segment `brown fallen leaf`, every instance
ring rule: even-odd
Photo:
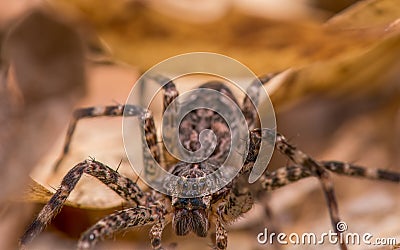
[[[393,108],[380,117],[374,116],[370,119],[358,120],[355,126],[348,125],[358,115],[357,110],[347,113],[356,104],[353,98],[360,102],[366,115],[372,115],[367,111],[373,101],[384,104],[373,106],[375,113],[386,109],[385,98],[390,97],[390,102],[398,97],[393,79],[398,75],[389,73],[398,70],[399,40],[398,29],[391,29],[400,15],[395,7],[390,9],[388,17],[369,16],[372,2],[378,4],[386,3],[393,4],[397,1],[365,1],[369,4],[349,8],[326,23],[282,21],[256,17],[243,13],[238,9],[230,10],[220,19],[195,24],[173,17],[180,13],[167,14],[159,12],[146,4],[127,1],[69,1],[56,0],[51,1],[60,13],[73,16],[86,25],[90,24],[112,52],[112,59],[125,62],[143,70],[170,56],[189,51],[203,50],[222,53],[233,57],[244,63],[259,74],[289,69],[267,85],[271,92],[271,97],[279,115],[302,104],[305,100],[317,99],[307,107],[320,112],[315,122],[304,117],[305,110],[300,110],[296,117],[292,112],[292,119],[279,123],[279,128],[292,127],[288,136],[301,135],[292,139],[303,150],[303,144],[313,145],[304,149],[316,156],[325,154],[339,160],[353,161],[350,156],[363,156],[368,159],[364,165],[386,168],[391,160],[383,151],[383,145],[393,143],[386,137],[392,133],[393,127],[398,128],[398,122],[389,127],[382,126],[391,123],[399,107],[394,101]],[[390,204],[383,208],[386,216],[369,214],[355,218],[351,225],[361,230],[372,230],[374,222],[383,234],[392,235],[397,229],[386,224],[389,219],[395,221],[398,204],[396,193],[398,187],[389,187],[385,184],[373,182],[358,184],[356,180],[339,180],[337,188],[344,219],[351,220],[355,214],[354,207],[369,207],[376,212],[376,206],[357,198],[370,199],[378,204]],[[318,189],[312,186],[312,180],[310,185],[303,182],[274,193],[276,214],[283,228],[290,232],[301,230],[325,230],[330,225],[326,213],[326,207]],[[108,199],[111,206],[121,201],[114,195],[108,196],[101,184],[87,177],[85,183],[76,189],[70,200],[70,205],[78,207],[83,204],[101,209],[108,208],[104,201]],[[81,126],[83,132],[74,139],[84,148],[78,157],[72,156],[74,164],[95,152],[106,126],[102,120],[95,126]],[[232,230],[234,235],[230,248],[253,249],[261,248],[254,239],[257,232],[247,230],[239,231]],[[333,100],[333,106],[344,98],[350,107],[338,106],[344,109],[324,115],[326,106],[317,101],[324,98]],[[95,154],[105,158],[111,153],[114,159],[105,161],[112,166],[120,161],[113,153],[118,144],[114,139],[107,140],[107,149]],[[186,248],[193,247],[193,238],[179,238],[179,246]],[[359,19],[354,27],[350,25],[354,16],[368,16],[369,19]],[[385,132],[382,142],[376,145],[370,142],[382,135],[379,130]],[[374,128],[362,131],[365,121],[372,123]],[[139,246],[148,246],[147,238],[136,241]],[[91,102],[97,104],[109,104],[104,98]],[[84,144],[89,137],[96,137],[95,143]],[[115,89],[110,88],[106,90],[106,99]],[[200,241],[198,247],[203,248],[208,241]],[[247,233],[245,241],[236,240]],[[299,128],[307,128],[309,137]],[[335,152],[323,151],[331,146]],[[339,152],[356,152],[349,156]],[[73,163],[66,163],[65,168],[73,167]],[[334,134],[341,127],[345,132]],[[318,134],[319,129],[326,129],[324,133]],[[165,239],[172,239],[167,231]],[[275,166],[281,166],[286,164],[281,161]],[[397,152],[393,144],[390,150]],[[113,129],[120,131],[118,124]],[[336,136],[340,142],[331,139]],[[360,140],[352,140],[360,135]],[[342,19],[343,25],[336,21]],[[371,133],[371,139],[365,135]],[[104,198],[99,203],[98,197]],[[94,131],[98,125],[99,131]],[[367,229],[361,226],[368,225]],[[392,206],[393,210],[386,208]]]
[[[397,62],[400,55],[400,32],[380,41],[374,46],[363,53],[349,57],[314,63],[301,68],[289,70],[283,74],[282,78],[279,78],[266,86],[268,92],[276,110],[286,106],[291,105],[309,96],[318,94],[321,95],[341,97],[370,95],[371,96],[392,87],[386,86],[381,82],[388,73],[398,67]]]
[[[283,46],[283,50],[294,57],[291,65],[287,61],[288,67],[299,64],[306,64],[302,60],[310,62],[315,61],[321,56],[320,61],[288,70],[266,85],[273,103],[279,112],[280,108],[290,106],[309,96],[320,93],[330,96],[365,95],[370,95],[379,89],[385,88],[378,82],[383,73],[389,70],[397,59],[397,55],[400,51],[399,43],[400,35],[391,33],[382,37],[376,37],[363,30],[352,33],[344,32],[340,29],[322,28],[319,24],[281,22],[257,18],[236,11],[230,12],[223,19],[201,24],[186,23],[158,13],[149,6],[137,3],[115,2],[106,2],[102,5],[94,4],[89,1],[71,1],[65,2],[59,0],[53,1],[56,7],[67,8],[58,10],[71,15],[79,15],[94,26],[102,37],[114,51],[114,57],[143,68],[150,66],[165,51],[177,53],[186,46],[201,46],[215,52],[213,38],[205,35],[214,33],[207,31],[219,27],[224,33],[219,45],[229,52],[246,54],[244,61],[258,59],[251,66],[259,65],[266,68],[269,62],[261,60],[262,54],[245,53],[246,50],[256,51],[263,46],[268,53],[279,53],[283,51],[271,45],[288,37],[295,27],[304,27],[300,31],[301,37],[308,41],[287,39],[284,43],[293,43],[293,46]],[[84,199],[80,196],[71,196],[69,204],[74,207],[107,208],[116,207],[121,201],[107,203],[94,199]],[[251,36],[259,35],[260,39],[254,39],[244,38],[243,45],[247,43],[253,46],[235,47],[234,37],[241,34],[234,32],[232,28],[239,27],[248,28]],[[296,58],[296,51],[319,42],[323,43],[314,51],[320,56],[314,57]],[[370,11],[371,5],[364,5],[350,8],[339,15],[350,21],[354,13],[362,14]],[[148,47],[149,42],[156,44],[158,49],[156,55],[150,55],[141,59],[140,53],[152,52]],[[160,31],[165,29],[169,35],[160,41],[151,32]],[[87,191],[91,189],[91,184],[82,184],[80,189]],[[131,30],[136,31],[125,35],[118,34],[119,30]],[[184,38],[191,42],[184,45],[174,42]],[[269,32],[282,34],[282,37],[273,36],[266,40]],[[281,56],[271,55],[272,60]],[[374,83],[361,87],[366,82]],[[333,51],[331,46],[338,46]],[[387,17],[388,21],[395,18]],[[326,26],[331,26],[329,21]],[[252,30],[256,24],[256,30]],[[126,56],[133,53],[129,58]],[[59,181],[61,176],[56,177]]]
[[[217,19],[192,22],[176,18],[176,13],[158,12],[158,8],[149,3],[144,2],[116,1],[99,4],[77,0],[72,1],[52,0],[53,4],[59,11],[90,23],[101,38],[111,50],[113,58],[129,63],[144,70],[171,56],[194,51],[210,51],[233,57],[246,65],[258,74],[280,71],[290,68],[294,69],[290,77],[285,79],[286,83],[278,86],[285,86],[278,93],[270,92],[275,107],[279,108],[284,102],[288,103],[302,97],[306,93],[319,93],[332,92],[338,94],[346,94],[361,86],[367,80],[378,79],[394,63],[399,52],[398,43],[398,31],[387,32],[400,16],[400,12],[395,0],[380,0],[368,1],[350,7],[324,23],[304,21],[285,21],[269,19],[267,15],[263,18],[240,10],[228,7],[226,12]],[[372,86],[362,91],[370,93],[377,90]],[[351,22],[356,19],[354,28],[344,22]]]
[[[382,0],[378,1],[374,0],[368,0],[366,1],[360,1],[344,11],[344,12],[339,14],[328,20],[327,25],[337,28],[348,29],[372,29],[376,27],[381,28],[386,26],[398,19],[400,11],[400,6],[397,1],[393,0]]]
[[[327,60],[346,56],[350,53],[357,53],[374,44],[381,37],[371,36],[366,32],[344,32],[340,29],[329,29],[320,23],[305,21],[279,21],[252,15],[237,9],[228,9],[225,14],[218,19],[210,21],[206,17],[204,22],[190,22],[175,18],[176,12],[168,14],[159,12],[149,4],[145,2],[127,1],[74,1],[54,0],[50,1],[58,11],[74,17],[83,22],[89,22],[111,51],[114,58],[131,64],[144,70],[167,58],[178,54],[196,51],[207,51],[219,53],[235,58],[249,67],[258,74],[279,71],[292,67],[305,65],[318,60]]]

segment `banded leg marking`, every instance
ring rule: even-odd
[[[251,83],[249,87],[246,90],[246,95],[244,99],[243,98],[242,108],[242,112],[245,118],[248,125],[249,130],[252,130],[260,127],[260,119],[257,110],[256,106],[257,107],[259,103],[259,86],[260,86],[259,82],[261,82],[261,84],[265,84],[269,82],[273,77],[277,75],[277,73],[271,73],[260,77]],[[254,103],[252,101],[253,99]]]
[[[151,245],[154,250],[162,250],[163,248],[161,244],[161,239],[163,230],[165,226],[165,222],[164,218],[160,217],[160,219],[155,223],[151,229],[149,234],[150,236]]]
[[[83,173],[85,173],[95,177],[102,182],[128,202],[137,205],[146,205],[146,194],[142,192],[135,182],[127,178],[122,176],[117,172],[101,163],[93,160],[87,160],[80,163],[70,170],[63,179],[60,186],[47,204],[42,209],[34,221],[30,225],[20,240],[20,245],[26,245],[41,232],[43,231],[46,226],[60,211],[67,198],[76,185]]]
[[[164,91],[163,98],[163,131],[168,134],[162,139],[164,140],[163,147],[163,154],[165,162],[175,162],[175,158],[170,155],[168,151],[165,147],[165,144],[170,145],[177,145],[178,142],[176,137],[174,136],[178,133],[176,131],[179,125],[176,120],[179,110],[179,106],[176,102],[172,104],[173,101],[179,96],[179,92],[178,92],[174,83],[171,79],[161,75],[145,75],[142,79],[142,84],[144,84],[149,80],[153,81],[162,86]],[[167,109],[168,105],[174,105]],[[173,153],[178,154],[178,151]]]
[[[359,177],[371,179],[375,180],[388,181],[398,183],[400,182],[400,173],[395,172],[381,169],[372,169],[359,166],[347,163],[340,162],[336,161],[321,161],[322,165],[327,169],[337,174],[355,177]]]
[[[275,146],[281,153],[285,155],[295,163],[304,167],[308,169],[314,175],[320,180],[320,183],[323,190],[328,207],[332,226],[335,232],[339,234],[340,233],[335,225],[341,221],[339,215],[337,202],[336,197],[333,186],[333,183],[328,171],[318,162],[314,160],[310,157],[289,143],[283,135],[277,133],[276,142]],[[343,250],[347,249],[345,242],[340,242],[340,248]]]
[[[217,215],[216,222],[216,242],[215,249],[218,250],[223,250],[227,249],[227,231],[225,228],[224,223],[223,225],[221,214],[223,213],[220,211],[218,211],[219,214]]]
[[[149,112],[142,108],[134,105],[116,105],[112,106],[95,107],[81,108],[74,111],[71,121],[70,121],[65,139],[63,150],[61,154],[58,158],[54,166],[54,171],[57,171],[62,162],[69,151],[73,135],[78,121],[84,118],[109,117],[119,117],[124,115],[127,116],[137,117],[145,119],[145,125],[149,127],[145,127],[145,131],[149,131],[156,132],[155,127],[152,115]],[[159,149],[155,150],[152,150],[155,158],[159,158]],[[155,140],[149,140],[147,145],[151,146],[157,141]],[[156,143],[155,147],[158,147]]]
[[[100,220],[86,231],[82,235],[78,243],[78,249],[89,249],[93,247],[98,241],[117,232],[125,229],[137,227],[156,223],[162,215],[157,209],[153,208],[140,207],[136,207],[119,211],[107,216]]]
[[[286,166],[288,167],[283,167],[276,170],[270,173],[266,173],[257,181],[261,186],[260,190],[272,191],[279,188],[298,181],[305,178],[313,176],[310,171],[306,168],[302,166]]]

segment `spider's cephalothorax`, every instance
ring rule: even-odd
[[[209,219],[209,213],[211,202],[211,194],[206,196],[193,198],[184,198],[174,197],[170,198],[173,211],[172,227],[176,234],[181,236],[192,232],[201,237],[205,237],[206,236],[210,226]],[[212,166],[206,163],[193,164],[182,163],[175,165],[171,172],[173,174],[185,178],[197,178],[204,177],[208,174],[212,173],[215,169],[210,167]],[[183,183],[177,187],[170,187],[176,189],[182,189],[187,190],[191,188],[187,186],[187,183]],[[203,185],[202,183],[198,183],[196,188],[202,188],[198,185]]]
[[[198,197],[182,198],[179,194],[183,192],[188,193],[192,190],[200,190],[208,184],[201,181],[171,184],[166,181],[165,186],[174,195],[168,196],[153,190],[146,192],[142,191],[135,181],[122,176],[116,171],[101,163],[92,159],[86,160],[73,167],[62,180],[60,187],[27,229],[20,242],[24,248],[34,237],[38,235],[60,210],[71,192],[84,173],[93,176],[102,182],[124,199],[128,208],[116,212],[103,218],[81,235],[77,248],[84,249],[92,247],[101,239],[118,231],[146,225],[153,225],[149,233],[152,249],[162,249],[161,236],[165,226],[171,223],[175,233],[182,236],[192,232],[199,237],[205,237],[211,228],[211,223],[215,224],[215,248],[220,249],[227,249],[227,236],[226,225],[232,222],[251,209],[254,201],[247,179],[243,178],[251,171],[260,150],[260,144],[267,131],[257,127],[259,117],[248,95],[254,96],[258,90],[257,84],[251,84],[241,106],[241,110],[250,130],[246,157],[243,161],[244,165],[232,181],[216,192]],[[231,137],[237,127],[235,117],[230,117],[234,123],[229,125],[215,112],[205,109],[196,109],[186,114],[179,127],[179,139],[186,150],[196,152],[201,146],[199,136],[204,129],[211,129],[218,138],[215,146],[208,158],[194,163],[175,159],[173,163],[161,160],[170,157],[157,142],[156,128],[151,113],[138,106],[130,105],[117,105],[98,108],[85,108],[76,110],[68,130],[63,152],[56,164],[58,166],[68,151],[73,133],[78,120],[84,118],[106,116],[129,116],[138,117],[144,121],[144,133],[142,137],[150,149],[151,158],[144,156],[144,167],[152,165],[154,159],[165,168],[174,175],[186,179],[203,177],[216,171],[225,159],[232,143]],[[275,148],[289,158],[295,165],[280,168],[272,172],[265,172],[259,180],[253,184],[252,188],[257,194],[273,190],[307,177],[315,177],[319,179],[327,202],[332,225],[335,232],[339,233],[335,225],[340,221],[337,203],[330,174],[332,172],[339,174],[400,183],[400,173],[383,170],[374,170],[335,161],[316,161],[289,143],[279,132],[276,137]],[[164,85],[164,112],[179,94],[171,80],[161,76],[153,76],[147,78]],[[231,91],[221,83],[213,81],[200,87],[217,90],[230,98],[236,104],[236,100]],[[203,102],[219,101],[221,100],[210,100],[206,96],[193,96],[192,100],[204,98]],[[266,84],[273,74],[259,79]],[[348,248],[343,241],[339,246],[343,250]],[[214,181],[222,181],[218,175]],[[172,110],[168,115],[175,115]]]
[[[201,237],[206,237],[210,226],[211,215],[212,210],[211,206],[220,203],[222,196],[226,195],[227,189],[225,188],[211,195],[207,195],[193,198],[188,198],[170,197],[173,214],[172,225],[174,232],[178,235],[182,236],[192,232]],[[216,165],[205,162],[200,163],[179,163],[174,166],[171,172],[173,174],[187,179],[194,178],[202,178],[214,172],[219,168]],[[198,190],[203,188],[208,184],[200,181],[190,185],[184,182],[180,186],[179,184],[169,188],[174,188],[176,192],[183,191],[183,189],[187,195],[191,189]]]

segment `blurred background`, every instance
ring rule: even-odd
[[[202,0],[165,1],[147,0],[50,0],[18,1],[0,0],[0,41],[1,45],[0,78],[0,249],[15,249],[20,235],[42,207],[68,170],[89,156],[116,168],[121,160],[120,173],[137,178],[125,157],[119,118],[105,118],[81,121],[78,125],[69,155],[55,174],[52,167],[61,150],[68,122],[73,109],[77,107],[124,103],[139,75],[158,62],[182,53],[204,51],[220,53],[238,60],[260,76],[272,72],[282,72],[266,86],[276,111],[278,130],[302,150],[318,159],[346,161],[371,168],[382,168],[400,171],[400,6],[397,0],[339,1],[311,0],[226,0],[220,1]],[[339,249],[334,245],[314,246],[282,246],[258,245],[256,236],[267,227],[289,234],[293,232],[326,232],[331,228],[326,204],[317,179],[310,178],[288,186],[267,195],[245,216],[229,227],[228,249]],[[400,244],[400,185],[333,175],[341,218],[349,227],[348,232],[371,233],[376,237],[395,237]],[[93,178],[84,176],[70,197],[69,202],[48,228],[31,244],[31,249],[74,249],[81,233],[100,218],[124,206],[121,199]],[[119,234],[99,245],[95,249],[149,249],[148,227]],[[193,236],[175,237],[168,226],[163,235],[164,246],[176,245],[176,249],[203,249],[209,247],[211,240]],[[291,163],[276,153],[267,170],[272,170]],[[362,246],[349,246],[349,249],[393,249],[391,246]],[[160,118],[161,105],[154,105],[153,112]],[[264,215],[268,203],[273,216]],[[184,82],[178,89],[188,89]]]

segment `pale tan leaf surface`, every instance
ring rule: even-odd
[[[377,92],[383,91],[386,88],[380,80],[384,77],[387,72],[396,69],[399,56],[400,56],[400,32],[383,40],[363,53],[346,58],[336,59],[311,64],[301,68],[288,71],[281,80],[272,82],[267,87],[268,92],[275,107],[279,109],[282,106],[289,105],[310,95],[316,94],[331,95],[345,97],[349,95],[355,95],[359,96],[366,95],[373,95]]]
[[[368,29],[376,27],[382,27],[386,26],[394,21],[399,18],[400,8],[399,2],[395,0],[383,0],[379,1],[369,0],[361,1],[355,4],[348,9],[344,12],[330,19],[327,23],[328,25],[336,27],[340,27],[346,29],[361,29],[366,28]]]
[[[137,178],[133,170],[130,166],[124,153],[124,147],[122,139],[122,118],[99,118],[97,119],[84,119],[78,122],[75,134],[70,149],[70,154],[65,160],[56,173],[53,172],[53,165],[62,149],[62,145],[64,141],[65,130],[60,135],[55,146],[40,162],[31,174],[33,178],[46,188],[57,187],[64,176],[74,165],[87,159],[92,157],[106,164],[115,170],[121,161],[119,172],[135,180]],[[136,72],[131,68],[121,66],[117,67],[113,66],[92,66],[88,68],[88,94],[76,107],[83,107],[103,105],[113,105],[116,103],[124,103],[132,87],[138,76]],[[123,202],[121,198],[94,178],[84,175],[69,198],[70,204],[75,207],[103,209],[120,207]]]
[[[28,185],[27,189],[26,189],[21,197],[16,197],[15,201],[22,202],[33,202],[45,204],[48,202],[55,192],[55,188],[51,191],[37,182],[35,180],[31,179]],[[78,204],[67,200],[65,204],[66,206],[79,207],[89,209],[104,209],[101,207],[99,207],[96,203],[95,206],[90,207],[78,206]]]

